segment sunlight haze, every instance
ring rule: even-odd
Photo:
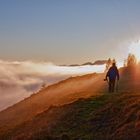
[[[94,61],[98,59],[108,59],[108,56],[121,60],[125,58],[128,51],[128,45],[124,45],[130,42],[138,39],[140,30],[139,26],[140,24],[140,10],[139,5],[140,1],[136,0],[107,0],[109,1],[101,0],[72,0],[68,1],[62,0],[57,1],[57,0],[52,1],[50,0],[25,0],[21,1],[17,0],[0,0],[0,16],[1,20],[0,25],[0,55],[1,59],[8,60],[28,60],[43,61],[52,62],[58,64],[64,64],[83,63],[89,61]]]

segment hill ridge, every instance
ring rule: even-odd
[[[64,104],[68,102],[74,101],[81,97],[85,97],[86,98],[90,96],[95,93],[90,92],[87,96],[85,91],[86,91],[92,87],[92,84],[96,82],[96,80],[102,79],[102,74],[97,74],[93,73],[95,74],[90,74],[82,76],[77,77],[73,77],[69,78],[68,79],[51,86],[49,86],[38,93],[18,103],[4,111],[0,112],[0,130],[1,128],[2,130],[6,123],[6,127],[5,128],[9,129],[25,121],[26,120],[28,120],[38,113],[43,111],[47,109],[50,105],[59,105]]]
[[[25,138],[26,139],[47,139],[50,133],[53,137],[62,135],[66,133],[71,139],[76,137],[89,139],[110,140],[117,140],[117,135],[119,140],[138,139],[140,124],[139,120],[140,116],[139,112],[140,94],[140,74],[139,67],[136,68],[121,68],[120,71],[121,75],[119,87],[119,92],[115,94],[109,94],[107,91],[107,83],[103,81],[105,73],[99,74],[91,74],[79,77],[74,78],[70,78],[61,82],[56,84],[56,88],[49,88],[49,90],[44,89],[38,94],[20,104],[11,110],[5,110],[6,113],[0,113],[0,138],[6,134],[14,138],[13,140]],[[28,138],[24,135],[27,130],[29,130]],[[130,130],[135,134],[130,134],[129,128],[130,126],[134,129]],[[51,116],[47,116],[48,112],[49,112]],[[76,120],[80,122],[77,125]],[[73,121],[74,117],[78,118]],[[43,120],[42,115],[45,115]],[[75,129],[71,132],[70,129]],[[86,120],[87,117],[91,119]],[[64,114],[68,112],[68,115]],[[31,127],[32,131],[29,131]],[[83,127],[83,130],[79,129]],[[88,132],[94,132],[94,134]],[[104,122],[106,119],[106,123]],[[52,111],[55,110],[56,112]],[[65,123],[68,122],[69,124]]]

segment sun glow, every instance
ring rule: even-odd
[[[131,43],[131,45],[129,47],[129,53],[134,54],[138,61],[140,61],[140,40],[139,40],[136,42]]]

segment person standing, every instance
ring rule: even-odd
[[[109,86],[108,90],[109,90],[110,93],[115,91],[115,83],[117,79],[119,82],[120,75],[119,77],[119,72],[115,62],[113,62],[112,65],[108,71],[106,75],[105,81],[106,80],[108,80]]]

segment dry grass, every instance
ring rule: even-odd
[[[3,133],[3,137],[0,138],[4,138],[12,140],[20,139],[24,140],[33,139],[47,140],[49,135],[59,138],[64,134],[68,135],[71,139],[78,138],[89,140],[133,140],[131,139],[139,140],[140,130],[140,76],[139,66],[136,67],[126,68],[121,69],[121,77],[119,87],[119,93],[108,94],[105,90],[106,83],[103,82],[104,74],[96,75],[88,75],[80,77],[74,78],[69,79],[49,87],[43,90],[39,93],[35,95],[0,113],[1,134]],[[10,115],[5,119],[3,119],[5,115]],[[5,122],[10,124],[4,127]],[[19,114],[17,115],[17,111]]]

